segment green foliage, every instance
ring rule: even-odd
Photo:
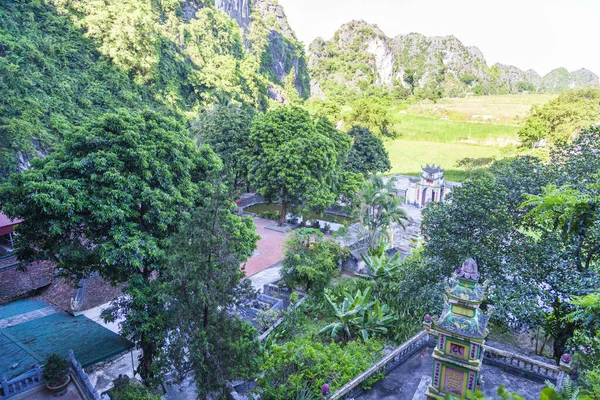
[[[371,134],[368,129],[355,126],[347,133],[353,138],[353,143],[347,160],[344,169],[354,173],[359,173],[366,177],[379,173],[383,173],[389,171],[391,167],[388,154],[384,147],[381,139]]]
[[[344,293],[344,299],[341,304],[335,304],[327,293],[324,295],[334,314],[336,321],[324,327],[318,334],[327,334],[332,338],[337,338],[341,335],[344,342],[348,342],[358,335],[365,341],[374,336],[387,334],[390,327],[397,322],[397,318],[389,309],[385,304],[381,304],[379,299],[371,300],[372,288],[368,287],[364,292],[358,291],[354,294]]]
[[[247,166],[248,162],[245,157],[245,150],[248,146],[250,127],[255,116],[255,111],[251,107],[237,106],[227,106],[217,105],[211,110],[202,115],[192,126],[192,134],[199,145],[208,144],[222,160],[224,165],[224,170],[227,174],[227,180],[233,190],[246,183],[248,172]]]
[[[167,306],[164,312],[169,324],[168,340],[160,350],[158,363],[164,376],[172,376],[182,383],[193,370],[199,395],[206,396],[212,391],[225,388],[225,383],[235,378],[249,379],[256,372],[259,355],[259,347],[256,330],[248,323],[231,314],[231,307],[247,299],[252,293],[249,281],[240,282],[246,276],[239,266],[255,251],[258,238],[252,218],[235,216],[235,206],[226,196],[226,191],[216,186],[209,203],[193,212],[192,219],[172,237],[165,269],[160,279],[166,283]]]
[[[310,338],[302,338],[280,344],[275,344],[268,349],[263,366],[264,376],[257,379],[258,387],[257,391],[264,400],[296,399],[297,388],[310,387],[315,396],[319,396],[321,386],[326,383],[330,385],[332,393],[369,367],[373,362],[381,357],[383,347],[381,341],[370,339],[365,342],[355,341],[346,344],[338,343],[331,343],[325,344]]]
[[[582,384],[582,393],[586,396],[588,396],[592,399],[596,399],[600,397],[600,368],[596,367],[597,368],[589,369],[581,376],[580,380]]]
[[[579,202],[581,198],[572,192],[558,193],[553,189],[544,196],[544,187],[550,182],[578,180],[572,175],[567,178],[562,174],[568,169],[561,167],[561,160],[546,167],[537,160],[525,157],[496,162],[490,167],[489,174],[466,182],[460,187],[455,187],[449,198],[451,202],[431,204],[424,210],[422,227],[427,239],[424,250],[426,262],[437,266],[430,274],[439,278],[446,276],[467,257],[474,257],[479,265],[483,278],[489,280],[491,285],[490,302],[497,306],[493,317],[511,327],[540,327],[553,338],[553,354],[557,360],[566,350],[569,339],[573,336],[576,325],[565,318],[572,308],[565,300],[592,291],[598,278],[595,268],[595,229],[589,229],[596,217],[578,222],[568,206]],[[569,151],[572,157],[569,163],[581,163],[588,157],[582,152]],[[550,206],[552,217],[541,211],[546,205]],[[567,227],[563,235],[555,229],[554,219],[558,228]],[[582,211],[594,204],[581,202]],[[525,217],[530,211],[541,218]],[[506,284],[507,278],[511,283],[509,288]]]
[[[389,130],[393,120],[388,108],[376,98],[360,98],[351,104],[352,110],[343,116],[345,126],[358,126],[366,128],[376,135],[389,135],[393,134]]]
[[[180,0],[95,0],[90,1],[46,0],[26,2],[9,2],[0,11],[0,73],[4,95],[0,99],[0,179],[27,166],[32,158],[49,153],[70,132],[105,113],[123,108],[140,111],[150,108],[183,120],[195,119],[202,109],[228,99],[260,109],[266,108],[269,86],[282,87],[285,83],[272,79],[273,69],[284,58],[286,76],[297,66],[297,75],[289,77],[296,82],[285,86],[289,98],[294,95],[295,88],[302,90],[301,98],[309,95],[308,75],[302,46],[293,39],[282,36],[282,40],[289,42],[282,54],[277,48],[271,49],[274,29],[259,12],[252,13],[252,23],[246,37],[235,20],[215,8],[212,1],[196,1],[197,13],[183,12]],[[276,59],[266,67],[261,66],[262,57],[274,51]]]
[[[302,228],[295,231],[286,243],[285,256],[280,273],[287,286],[291,288],[301,287],[306,290],[319,295],[337,274],[339,262],[345,252],[337,242],[327,238],[317,229]]]
[[[52,353],[45,359],[44,364],[43,379],[49,384],[53,386],[57,386],[64,383],[70,368],[69,363],[66,359],[58,355],[59,354]]]
[[[574,134],[579,133],[582,129],[600,120],[600,90],[596,89],[578,89],[562,93],[558,98],[547,103],[542,107],[538,107],[534,106],[531,111],[531,115],[526,124],[518,134],[525,145],[530,145],[544,138],[548,138],[552,142],[568,141]]]
[[[366,272],[367,276],[375,282],[377,292],[380,298],[383,292],[384,284],[392,279],[398,271],[400,264],[400,253],[396,253],[391,258],[385,253],[378,255],[371,255],[367,256],[361,253],[361,257],[365,263],[367,270]]]
[[[62,146],[45,158],[33,160],[32,169],[14,175],[0,189],[0,199],[5,213],[25,220],[19,227],[20,234],[16,246],[17,255],[22,261],[52,260],[61,274],[74,279],[84,278],[95,272],[113,282],[131,282],[127,289],[131,302],[123,298],[121,314],[129,317],[122,328],[144,349],[140,370],[142,377],[152,379],[149,372],[156,350],[164,338],[164,331],[148,326],[163,326],[163,320],[154,321],[165,301],[153,290],[162,283],[150,280],[151,275],[161,270],[168,240],[191,215],[191,210],[205,204],[213,188],[211,184],[222,165],[210,148],[197,148],[180,125],[173,120],[149,111],[139,114],[120,110],[119,114],[109,114],[66,136]]]
[[[571,341],[573,348],[578,350],[575,357],[575,363],[581,368],[582,372],[581,380],[583,392],[594,398],[600,397],[600,293],[592,293],[582,297],[575,297],[571,303],[575,306],[575,310],[568,316],[569,321],[576,324],[575,332]]]
[[[389,178],[386,183],[381,176],[375,176],[366,182],[358,196],[356,213],[361,226],[359,230],[366,247],[371,250],[379,247],[391,239],[390,230],[394,224],[402,225],[404,221],[408,219],[407,215],[400,207],[402,199],[395,195],[394,178]]]
[[[32,158],[51,151],[70,132],[107,112],[113,112],[122,107],[134,110],[153,108],[169,114],[168,108],[161,105],[159,100],[154,99],[150,90],[134,84],[124,72],[112,65],[108,59],[99,54],[91,41],[84,38],[80,31],[43,1],[26,2],[6,2],[0,10],[0,75],[2,79],[2,95],[0,99],[0,180],[28,164]]]
[[[277,210],[278,211],[265,211],[258,213],[259,217],[271,220],[278,221],[281,219],[281,212]]]
[[[114,389],[110,391],[110,396],[112,400],[158,400],[162,397],[159,395],[152,394],[150,390],[144,386],[138,383],[133,382],[128,379],[123,382],[118,382],[118,378],[115,382]]]
[[[350,144],[349,140],[340,141],[341,135],[331,136],[337,132],[327,120],[321,119],[315,123],[306,111],[297,107],[283,107],[268,112],[256,120],[252,126],[249,140],[250,146],[248,153],[250,178],[257,191],[270,200],[281,200],[282,208],[280,224],[285,222],[288,206],[303,205],[316,209],[323,210],[334,202],[337,196],[334,185],[341,172],[341,167]]]

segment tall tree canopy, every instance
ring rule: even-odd
[[[337,197],[336,182],[341,176],[341,168],[350,145],[349,139],[338,133],[326,119],[320,119],[317,124],[304,109],[297,107],[282,107],[268,112],[256,120],[252,126],[249,140],[250,178],[257,191],[271,201],[281,201],[282,205],[280,225],[284,223],[289,205],[302,205],[317,209],[322,209],[332,204]]]
[[[247,162],[244,152],[247,150],[250,131],[255,112],[252,108],[243,106],[225,105],[218,105],[201,117],[192,127],[194,137],[200,145],[206,143],[216,152],[223,162],[224,166],[224,171],[227,175],[227,180],[233,189],[246,182],[248,173]]]
[[[360,173],[366,176],[387,172],[391,169],[388,153],[384,147],[381,139],[373,135],[367,128],[363,128],[355,125],[348,133],[352,137],[353,141],[349,156],[344,168],[349,171],[356,173]]]
[[[204,398],[212,391],[225,388],[226,381],[251,378],[258,370],[259,349],[258,334],[249,322],[243,321],[233,312],[233,308],[252,294],[250,281],[239,282],[245,275],[240,266],[254,251],[258,238],[252,218],[234,215],[235,205],[223,193],[213,195],[209,204],[193,213],[192,220],[173,237],[170,247],[166,270],[160,279],[168,283],[166,307],[164,309],[169,327],[168,339],[159,357],[164,376],[175,376],[180,382],[191,375],[196,383],[199,395]]]
[[[47,157],[34,160],[31,169],[12,176],[0,189],[0,200],[4,213],[25,220],[18,228],[19,235],[16,246],[17,255],[22,261],[53,260],[62,275],[78,279],[97,271],[112,282],[138,281],[128,308],[133,309],[147,306],[135,296],[146,292],[152,275],[160,275],[165,248],[171,235],[188,219],[194,209],[205,205],[214,190],[212,182],[220,171],[222,163],[208,147],[198,148],[187,136],[187,132],[176,122],[152,112],[133,114],[122,111],[117,114],[108,114],[66,137],[63,145]],[[138,343],[144,352],[139,372],[147,379],[156,350],[155,339],[141,332]]]

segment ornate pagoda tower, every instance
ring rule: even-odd
[[[432,376],[432,382],[425,394],[427,399],[443,399],[448,395],[460,399],[464,399],[467,393],[476,391],[481,383],[481,369],[484,351],[483,346],[489,333],[487,326],[493,307],[486,314],[480,309],[480,305],[484,298],[486,285],[479,284],[479,274],[476,262],[472,259],[468,259],[463,264],[452,276],[450,287],[446,289],[445,304],[442,313],[439,318],[425,317],[424,328],[431,333],[435,332],[439,336],[432,357],[434,362]]]

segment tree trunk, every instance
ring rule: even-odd
[[[284,199],[282,199],[281,212],[280,220],[279,222],[279,226],[284,226],[286,221],[287,207],[287,201]]]
[[[155,355],[156,349],[153,343],[148,343],[145,339],[145,335],[142,334],[140,341],[140,348],[142,351],[140,358],[140,363],[138,367],[138,371],[145,385],[152,385],[154,376],[151,372],[151,368],[153,361]]]

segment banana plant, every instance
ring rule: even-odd
[[[361,253],[361,257],[365,263],[367,270],[367,276],[375,282],[378,295],[381,299],[384,283],[390,281],[390,280],[398,270],[400,266],[400,253],[396,253],[393,257],[389,258],[385,252],[380,255],[366,255]]]
[[[370,286],[363,293],[359,289],[354,297],[348,293],[344,293],[345,298],[341,304],[335,304],[327,293],[324,296],[331,307],[337,320],[323,328],[318,335],[329,333],[332,338],[337,338],[342,333],[344,343],[352,339],[351,329],[356,323],[356,317],[360,315],[363,311],[372,307],[375,303],[370,301],[372,289]]]
[[[361,321],[357,321],[357,327],[360,328],[360,333],[363,340],[367,340],[370,335],[377,334],[384,335],[388,333],[388,328],[398,320],[397,316],[391,312],[388,306],[384,304],[382,306],[378,299],[371,309],[365,311],[362,315]]]
[[[379,300],[371,301],[372,288],[370,287],[363,292],[359,291],[353,296],[344,292],[345,298],[341,304],[335,304],[327,294],[325,296],[334,313],[337,320],[322,329],[318,334],[329,334],[332,338],[336,338],[342,333],[344,342],[351,340],[356,331],[364,341],[374,334],[387,334],[389,327],[397,321],[397,316],[391,312],[387,305],[382,305]]]

